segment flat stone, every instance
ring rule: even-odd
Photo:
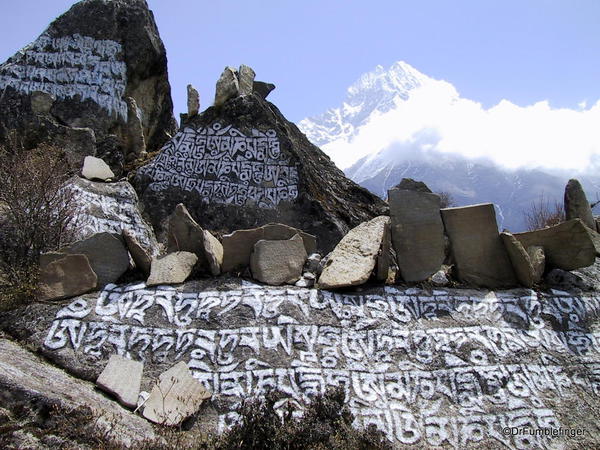
[[[565,216],[566,220],[569,220],[577,218],[581,219],[584,225],[596,231],[596,225],[591,208],[584,191],[580,183],[577,179],[570,179],[565,187],[564,200]]]
[[[39,298],[42,300],[56,300],[71,297],[89,292],[95,289],[98,283],[98,279],[96,274],[93,270],[86,255],[80,254],[67,254],[53,253],[52,256],[47,256],[44,262],[41,263],[39,283]]]
[[[238,70],[239,92],[240,95],[251,95],[253,92],[253,88],[255,73],[253,69],[246,65],[241,65]]]
[[[136,407],[140,391],[143,369],[143,363],[125,358],[122,356],[114,354],[110,358],[106,366],[95,383],[103,390],[115,396],[121,404],[132,409]]]
[[[260,240],[255,244],[251,257],[251,261],[250,265],[253,278],[257,280],[270,285],[293,284],[301,278],[304,265],[307,258],[307,254],[301,237],[297,234],[288,240]]]
[[[136,238],[131,232],[127,230],[123,230],[123,237],[128,250],[137,268],[143,272],[147,276],[149,275],[151,266],[151,257],[141,245]]]
[[[444,261],[445,253],[444,229],[440,213],[440,199],[438,195],[418,190],[395,189],[388,191],[388,200],[390,207],[391,229],[393,243],[401,276],[406,282],[418,282],[426,280],[439,269]]]
[[[105,181],[114,178],[115,176],[113,172],[110,168],[102,159],[91,156],[86,156],[84,160],[82,171],[82,176],[90,180],[100,180]]]
[[[452,257],[455,263],[458,279],[464,283],[491,288],[509,287],[517,285],[517,281],[509,258],[498,231],[494,207],[491,203],[477,205],[442,209],[441,212],[446,231],[450,240]]]
[[[379,216],[354,228],[348,232],[331,253],[318,281],[317,286],[322,289],[332,289],[363,284],[369,279],[375,267],[376,261],[383,239],[385,226],[391,219],[386,216]]]
[[[522,233],[515,233],[514,236],[522,243],[523,247],[528,248],[531,246],[540,246],[544,249],[546,260],[546,265],[552,268],[559,268],[567,271],[589,266],[594,263],[596,256],[596,249],[588,228],[586,227],[580,219],[572,219],[568,221],[548,228]]]
[[[150,421],[164,425],[171,426],[177,425],[191,415],[197,412],[203,402],[211,397],[211,393],[207,391],[199,381],[193,378],[185,362],[181,361],[177,364],[159,376],[158,383],[154,386],[144,407],[143,416]]]
[[[524,286],[530,288],[534,286],[534,269],[528,253],[523,246],[511,233],[504,232],[500,234],[511,262],[514,271],[518,281]]]
[[[103,287],[108,284],[116,282],[127,270],[129,266],[129,254],[124,244],[123,238],[117,234],[105,232],[101,233],[97,233],[83,240],[74,243],[59,251],[63,253],[74,254],[83,254],[87,256],[91,267],[98,277],[98,287]]]
[[[381,247],[376,264],[376,272],[375,277],[377,281],[386,282],[388,279],[391,266],[396,264],[396,255],[392,246],[391,233],[391,224],[387,222],[384,226],[384,233]]]
[[[204,231],[191,216],[186,207],[180,203],[175,208],[173,214],[169,217],[167,243],[167,252],[170,253],[181,251],[194,253],[198,258],[198,264],[199,268],[204,270],[208,269],[208,263],[204,241]]]
[[[188,118],[195,116],[199,113],[200,105],[199,93],[191,84],[187,84],[187,100]]]
[[[219,240],[208,231],[203,229],[203,238],[204,252],[208,265],[210,272],[214,277],[220,274],[223,261],[223,247]]]
[[[260,81],[254,81],[253,86],[253,92],[260,98],[264,100],[276,87],[274,84]]]
[[[180,251],[168,254],[161,258],[156,258],[152,259],[150,275],[146,283],[147,287],[166,284],[176,284],[183,283],[190,275],[198,259],[194,253]]]
[[[215,106],[219,106],[225,103],[226,101],[239,95],[239,82],[234,68],[230,67],[226,67],[220,77],[216,84],[215,98],[214,103]]]
[[[291,238],[296,234],[299,234],[303,241],[307,254],[313,254],[316,250],[316,237],[297,229],[283,224],[271,223],[258,228],[242,230],[237,230],[230,234],[223,236],[222,240],[223,252],[223,258],[222,271],[225,273],[235,270],[242,270],[250,266],[250,257],[255,244],[260,240],[287,240]]]

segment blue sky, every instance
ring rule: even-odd
[[[202,110],[213,101],[215,82],[225,65],[247,64],[254,68],[259,79],[275,83],[277,87],[270,98],[290,120],[296,121],[339,104],[345,95],[345,89],[363,73],[381,64],[387,67],[396,60],[404,60],[428,76],[450,82],[462,96],[491,107],[505,98],[522,107],[545,99],[554,107],[576,108],[583,101],[593,105],[600,97],[600,0],[549,0],[403,1],[305,0],[301,1],[269,0],[246,1],[149,0],[168,52],[170,77],[177,114],[185,108],[185,85],[191,82],[200,90]],[[61,0],[21,0],[17,2],[5,2],[0,20],[0,60],[4,60],[39,35],[52,20],[66,10],[74,2]]]

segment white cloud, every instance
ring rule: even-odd
[[[488,110],[476,102],[461,97],[452,85],[444,81],[433,80],[412,91],[408,100],[398,102],[397,107],[389,112],[373,117],[350,142],[342,140],[327,144],[323,148],[341,168],[346,168],[363,156],[375,154],[398,143],[403,148],[412,143],[420,142],[419,137],[427,133],[438,137],[432,142],[428,142],[427,149],[436,151],[458,153],[468,157],[485,157],[507,168],[528,167],[537,167],[583,171],[591,170],[593,162],[596,167],[600,154],[600,101],[587,109],[587,102],[582,102],[577,109],[553,109],[546,100],[527,106],[519,106],[505,99]]]

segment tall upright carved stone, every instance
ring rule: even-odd
[[[576,219],[577,218],[581,219],[584,224],[592,230],[596,231],[596,225],[591,208],[584,191],[580,183],[577,179],[570,179],[565,187],[564,200],[564,207],[566,220]]]
[[[184,202],[201,227],[225,234],[238,229],[252,228],[272,222],[283,223],[317,236],[317,247],[322,252],[329,252],[351,228],[376,216],[387,214],[387,206],[382,200],[348,179],[344,175],[319,148],[311,144],[295,125],[287,121],[275,106],[257,95],[236,95],[218,106],[209,108],[201,114],[187,120],[185,126],[163,148],[154,160],[138,170],[135,182],[155,226],[160,228],[164,220],[178,203]]]
[[[88,128],[94,131],[95,141],[87,153],[94,155],[94,144],[99,146],[112,135],[117,135],[119,142],[114,151],[125,151],[130,146],[131,136],[137,136],[134,143],[139,151],[140,132],[149,149],[157,149],[174,133],[176,126],[172,113],[172,103],[168,78],[166,53],[152,14],[145,0],[85,0],[77,3],[50,25],[37,39],[0,65],[0,141],[4,141],[11,130],[16,130],[26,147],[33,147],[42,142],[54,142],[55,137],[65,133],[64,129]],[[135,102],[141,122],[127,119]],[[47,94],[44,104],[40,105],[38,91]],[[128,106],[128,97],[134,102]],[[82,154],[77,157],[82,160],[86,154]]]

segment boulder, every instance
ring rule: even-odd
[[[580,183],[577,179],[570,179],[565,187],[564,198],[565,217],[567,221],[573,219],[579,218],[588,227],[595,231],[596,231],[596,225],[591,208],[584,191]]]
[[[221,272],[221,268],[223,261],[223,248],[222,243],[207,230],[203,230],[203,236],[204,252],[208,265],[209,270],[212,276],[218,276]]]
[[[144,140],[151,151],[159,148],[176,130],[168,76],[166,52],[152,14],[145,0],[112,1],[98,0],[88,0],[75,3],[68,11],[53,21],[39,37],[0,66],[0,130],[15,130],[24,141],[26,148],[32,148],[44,142],[61,146],[56,137],[73,129],[88,129],[92,131],[98,143],[110,135],[115,134],[124,152],[128,147],[130,127],[127,97],[133,98],[139,108]],[[66,149],[75,153],[74,167],[81,167],[83,156],[96,154],[95,148],[82,154],[78,148]],[[0,132],[0,142],[8,138]],[[41,100],[39,92],[48,96]]]
[[[123,230],[123,237],[127,248],[137,268],[141,271],[147,276],[149,275],[151,266],[151,257],[141,245],[133,234],[127,230]]]
[[[47,259],[40,264],[39,287],[39,298],[42,300],[56,300],[71,297],[89,292],[95,289],[98,283],[98,278],[96,274],[93,270],[86,255],[82,254],[54,254],[54,257]]]
[[[293,284],[301,278],[304,265],[307,258],[307,253],[302,238],[297,234],[288,240],[259,240],[254,246],[250,262],[250,266],[253,278],[266,284],[272,285]]]
[[[308,141],[305,135],[293,124],[287,121],[275,106],[256,95],[245,95],[232,98],[218,106],[210,107],[197,116],[187,119],[183,127],[148,164],[138,169],[134,181],[136,187],[157,232],[161,233],[166,219],[178,203],[183,203],[202,228],[226,234],[275,222],[282,223],[319,237],[318,249],[321,254],[328,253],[350,229],[377,216],[387,214],[387,205],[379,198],[347,178],[322,151]],[[224,75],[228,74],[234,84],[232,69],[227,69]],[[217,97],[223,97],[223,88],[218,88]]]
[[[147,286],[152,286],[170,284],[176,284],[183,283],[190,275],[199,258],[193,253],[181,251],[168,254],[160,258],[153,258],[152,261],[150,275],[146,283]]]
[[[389,217],[381,216],[362,224],[350,231],[339,243],[331,253],[318,280],[318,287],[322,289],[332,289],[363,284],[369,279],[373,271],[382,243],[386,224],[390,221]]]
[[[251,95],[253,92],[253,88],[255,73],[253,69],[245,65],[241,65],[238,70],[239,90],[239,95]]]
[[[511,287],[516,285],[517,281],[509,258],[498,231],[494,207],[491,203],[471,206],[448,208],[441,210],[443,220],[446,232],[450,240],[452,258],[455,264],[458,279],[464,283],[490,288]]]
[[[419,190],[406,190],[395,188],[388,191],[388,201],[390,206],[391,232],[393,244],[402,278],[408,282],[419,282],[425,280],[440,269],[445,257],[444,229],[440,213],[440,199],[438,195]]]
[[[253,86],[253,93],[259,97],[260,99],[265,100],[267,97],[276,87],[274,84],[260,81],[254,81]]]
[[[239,83],[236,71],[231,67],[226,67],[220,77],[216,84],[214,106],[217,107],[223,105],[227,101],[239,95]]]
[[[99,388],[115,396],[121,404],[129,408],[136,408],[141,384],[143,369],[143,363],[126,358],[122,356],[113,354],[110,358],[106,366],[98,378],[96,382]]]
[[[199,113],[200,105],[199,93],[191,84],[187,84],[187,111],[188,117],[193,117]]]
[[[185,362],[181,361],[177,364],[159,376],[158,382],[153,388],[148,399],[144,404],[143,417],[155,423],[170,426],[178,425],[185,419],[198,411],[203,401],[208,399],[212,396],[202,385],[199,381],[193,378]]]
[[[514,234],[515,238],[520,241],[524,248],[528,248],[531,246],[540,246],[544,249],[545,255],[546,265],[552,268],[559,268],[567,271],[589,266],[594,263],[596,256],[596,249],[588,228],[583,223],[580,219],[571,219],[569,221],[543,229],[527,232]]]
[[[302,239],[307,254],[311,254],[315,252],[316,248],[316,240],[315,236],[309,234],[289,226],[275,223],[271,223],[258,228],[243,230],[237,230],[230,234],[223,236],[222,240],[223,250],[223,262],[222,269],[224,273],[236,270],[242,270],[249,266],[251,254],[255,244],[260,240],[287,240],[298,234]]]
[[[518,240],[509,232],[502,232],[501,236],[517,279],[521,285],[529,288],[533,287],[534,283],[539,282],[539,279],[536,280],[536,274],[529,254]]]
[[[108,165],[101,159],[91,156],[86,156],[84,160],[82,171],[82,176],[89,180],[97,180],[106,181],[110,179],[114,178],[114,174]]]
[[[543,247],[539,246],[529,246],[526,250],[531,264],[533,269],[533,279],[534,283],[538,283],[542,280],[545,269],[545,253]]]
[[[127,270],[129,266],[129,255],[124,243],[123,239],[120,234],[116,234],[105,232],[95,234],[83,240],[75,242],[67,247],[60,249],[59,252],[65,254],[82,254],[86,256],[92,269],[97,276],[97,287],[103,287],[108,284],[116,282]]]

